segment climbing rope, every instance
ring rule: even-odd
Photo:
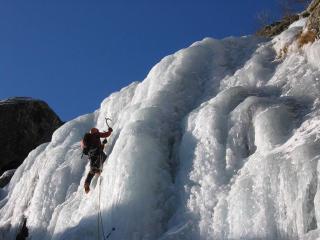
[[[103,219],[102,221],[101,206],[101,176],[99,176],[99,181],[98,198],[98,224],[97,222],[98,228],[98,240],[100,240],[100,225],[102,230],[103,238],[104,240],[108,238],[109,237],[106,237],[104,230]],[[102,152],[99,156],[100,166],[99,171],[100,169],[100,174],[102,173],[103,163],[103,155]]]
[[[98,234],[98,240],[100,240],[100,225],[101,227],[101,228],[103,239],[104,240],[108,239],[111,235],[114,230],[115,232],[115,228],[113,227],[110,232],[106,235],[104,231],[104,226],[101,211],[101,175],[103,168],[103,160],[104,156],[103,154],[103,150],[102,151],[99,155],[99,164],[100,162],[99,169],[100,173],[99,180],[98,199],[98,214],[97,218]],[[106,125],[110,128],[108,121],[113,121],[109,118],[105,118],[106,122]],[[107,141],[106,137],[105,140],[103,142],[103,149],[107,142]]]

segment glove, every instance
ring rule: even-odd
[[[107,143],[107,139],[104,139],[102,143],[105,144]]]
[[[112,132],[113,130],[110,126],[108,129],[109,132]]]

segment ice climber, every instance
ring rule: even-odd
[[[107,157],[103,150],[104,146],[107,142],[106,138],[110,136],[113,130],[110,126],[107,132],[101,132],[96,128],[91,128],[90,133],[86,133],[83,138],[81,142],[81,147],[83,150],[83,154],[88,155],[90,162],[90,170],[86,178],[84,185],[84,189],[87,194],[90,190],[90,185],[91,181],[95,174],[100,175],[101,171],[102,164],[103,164]],[[101,144],[100,138],[105,138]]]

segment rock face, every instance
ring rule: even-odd
[[[7,170],[17,168],[23,161],[31,150],[43,143],[50,141],[52,134],[58,127],[62,125],[62,121],[60,119],[46,103],[42,101],[29,98],[11,98],[6,100],[0,101],[0,175]]]
[[[316,35],[318,39],[320,36],[320,0],[313,0],[309,6],[307,10],[307,11],[310,15],[307,23],[308,30],[313,31]]]
[[[256,32],[256,35],[266,37],[271,37],[275,36],[279,34],[285,30],[294,22],[299,19],[299,15],[290,15],[292,16],[287,16],[285,17],[281,20],[266,26],[260,30]]]
[[[281,21],[278,21],[269,25],[268,25],[256,32],[256,35],[261,36],[268,37],[272,37],[278,35],[289,27],[289,25],[300,18],[308,17],[307,24],[307,29],[310,31],[314,32],[318,39],[320,36],[320,0],[313,0],[309,5],[306,10],[298,14],[284,17]]]

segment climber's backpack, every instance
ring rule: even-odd
[[[80,143],[82,149],[82,153],[85,155],[88,155],[89,151],[91,147],[91,137],[90,133],[86,133],[81,141],[81,145]]]

